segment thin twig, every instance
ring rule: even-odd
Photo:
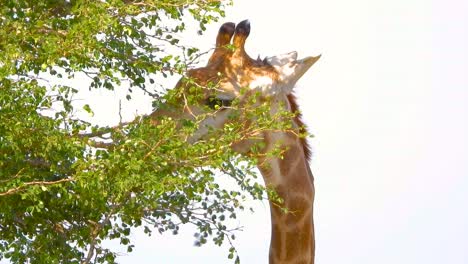
[[[122,124],[122,111],[121,100],[119,100],[119,113],[118,111],[119,115],[119,124]]]

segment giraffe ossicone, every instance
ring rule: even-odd
[[[189,70],[186,75],[201,87],[216,83],[216,92],[212,95],[208,90],[204,101],[209,106],[214,99],[222,105],[237,97],[241,103],[247,98],[247,93],[242,91],[246,88],[252,91],[258,91],[261,97],[270,99],[272,115],[281,106],[295,115],[290,121],[293,127],[303,132],[305,128],[300,116],[298,106],[292,93],[294,85],[321,56],[298,59],[297,51],[281,55],[268,57],[264,60],[254,60],[247,53],[244,47],[246,40],[250,33],[250,24],[248,20],[244,20],[237,25],[231,22],[225,23],[220,27],[216,40],[216,47],[206,66]],[[263,131],[258,140],[263,141],[264,151],[267,152],[279,146],[284,150],[282,157],[266,156],[257,164],[267,186],[272,187],[283,200],[283,204],[279,206],[270,201],[271,213],[271,234],[269,264],[297,264],[301,263],[314,264],[315,248],[315,241],[313,221],[313,204],[315,192],[312,174],[308,162],[310,152],[306,140],[297,134],[286,131]],[[228,122],[232,110],[227,106],[220,111],[206,117],[201,123],[198,130],[189,141],[194,142],[208,135],[209,130],[221,128]],[[151,114],[151,118],[163,115],[175,118],[190,119],[199,114],[205,113],[207,109],[199,106],[181,103],[179,107],[169,110],[157,110]],[[246,153],[253,144],[247,140],[231,146],[235,151]],[[174,89],[183,89],[188,85],[183,78]],[[290,213],[285,213],[282,207],[288,208]],[[251,124],[255,125],[254,119]]]

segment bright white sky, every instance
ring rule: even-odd
[[[468,50],[468,3],[461,1],[436,1],[412,0],[374,1],[369,0],[353,1],[342,0],[324,1],[297,0],[279,1],[264,0],[260,1],[236,0],[234,7],[228,9],[225,21],[237,22],[250,18],[252,29],[246,48],[252,57],[278,54],[297,49],[300,57],[320,54],[324,55],[299,82],[296,91],[306,122],[315,136],[313,142],[314,156],[311,164],[316,180],[316,264],[354,263],[363,264],[468,263]],[[192,230],[183,229],[183,234],[147,237],[136,233],[137,248],[131,255],[120,257],[121,263],[228,263],[226,251],[215,246],[193,247]],[[235,241],[243,263],[267,263],[270,221],[267,203],[258,203],[256,214],[245,213],[238,222],[246,228]],[[189,36],[202,50],[212,47],[220,23],[211,25],[204,36]]]
[[[392,0],[386,1],[362,0],[358,1],[338,0],[327,1],[295,0],[282,1],[262,0],[235,0],[235,5],[227,10],[227,17],[217,24],[212,24],[204,36],[186,35],[203,50],[212,48],[219,25],[223,22],[250,19],[252,28],[246,49],[252,57],[278,54],[296,50],[300,57],[322,54],[322,57],[298,83],[296,90],[305,120],[315,137],[312,141],[314,155],[311,165],[316,181],[316,264],[352,263],[363,264],[468,263],[468,48],[468,3],[461,1]],[[135,233],[136,247],[133,253],[119,257],[119,263],[198,264],[229,263],[226,250],[215,246],[193,247],[193,230],[182,228],[182,234],[147,237],[140,233]],[[256,214],[244,213],[238,223],[246,228],[235,241],[242,263],[267,263],[270,234],[269,206],[265,202],[256,204]],[[115,105],[111,110],[97,97],[89,99],[102,107],[107,107],[107,112],[94,108],[96,117],[109,120],[111,111],[115,120]],[[145,114],[150,108],[150,101],[124,106]]]

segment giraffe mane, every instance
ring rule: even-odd
[[[303,133],[307,131],[307,128],[305,124],[302,119],[302,114],[299,108],[296,97],[293,93],[287,95],[287,98],[289,102],[291,109],[292,112],[296,114],[294,118],[295,123],[299,126],[299,130],[302,134]],[[300,139],[306,159],[306,160],[310,160],[312,153],[309,142],[308,142],[307,138],[303,137],[300,138]]]

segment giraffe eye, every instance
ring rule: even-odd
[[[214,96],[209,96],[205,101],[205,105],[214,110],[216,109],[228,107],[232,104],[232,100],[228,99],[224,99],[218,98]]]

